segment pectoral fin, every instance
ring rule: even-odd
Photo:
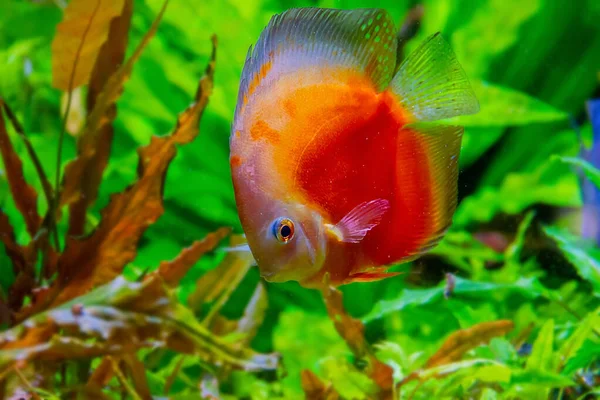
[[[353,209],[336,224],[326,226],[328,232],[342,242],[353,243],[358,243],[365,237],[368,232],[380,223],[383,216],[390,207],[389,201],[382,199],[377,199],[361,203]]]

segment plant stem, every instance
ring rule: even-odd
[[[22,382],[25,387],[26,387],[33,399],[37,400],[41,400],[40,396],[37,394],[31,384],[22,373],[19,368],[15,367],[14,371],[19,378]]]
[[[95,8],[91,15],[89,22],[86,27],[83,34],[76,53],[72,71],[69,79],[67,105],[63,116],[62,127],[59,136],[57,153],[54,198],[51,209],[49,210],[53,222],[56,218],[57,210],[59,206],[60,198],[60,192],[59,188],[61,175],[62,149],[66,130],[67,120],[71,108],[72,100],[72,95],[75,76],[81,53],[84,44],[93,22],[98,12],[101,1],[97,0]],[[59,244],[56,251],[60,251]]]
[[[142,400],[140,396],[127,380],[123,373],[119,367],[118,362],[113,358],[109,356],[112,366],[113,366],[113,370],[116,376],[127,392],[134,400]]]

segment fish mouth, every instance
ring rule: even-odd
[[[272,277],[274,274],[274,272],[272,271],[265,272],[261,271],[261,276],[267,280],[269,280],[268,278]]]

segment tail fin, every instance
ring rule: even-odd
[[[431,36],[406,58],[399,68],[391,83],[391,91],[397,96],[398,100],[405,110],[417,121],[435,121],[461,115],[473,114],[479,112],[479,105],[466,75],[450,46],[438,32]]]

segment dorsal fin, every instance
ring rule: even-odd
[[[242,73],[237,105],[235,119],[258,90],[275,82],[283,75],[293,73],[306,68],[342,67],[355,70],[371,79],[375,87],[380,91],[385,89],[391,81],[395,67],[397,42],[396,29],[388,13],[381,9],[364,9],[346,10],[315,8],[295,8],[274,16],[261,34],[254,48],[250,48]]]
[[[460,65],[450,46],[438,32],[428,38],[412,53],[401,64],[391,84],[391,89],[397,96],[404,109],[410,113],[416,121],[435,121],[456,116],[477,113],[479,109],[479,105],[466,74]]]

